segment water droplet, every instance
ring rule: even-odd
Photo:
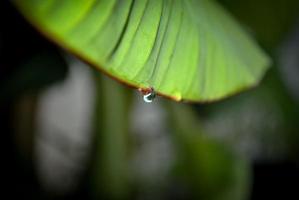
[[[155,97],[156,95],[154,92],[152,93],[150,93],[143,96],[143,100],[147,103],[151,103]]]
[[[139,90],[143,95],[143,100],[147,103],[151,103],[156,96],[156,93],[155,93],[153,88],[151,86],[150,88],[146,88],[140,89]]]

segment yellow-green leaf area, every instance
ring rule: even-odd
[[[269,65],[270,61],[266,54],[260,49],[256,43],[222,7],[212,0],[79,0],[15,0],[15,3],[24,16],[38,29],[58,44],[74,53],[111,76],[137,88],[143,88],[152,87],[157,93],[171,98],[175,100],[186,100],[198,102],[213,101],[241,91],[256,85],[262,78]]]

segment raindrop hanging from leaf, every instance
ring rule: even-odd
[[[141,88],[138,90],[142,93],[144,102],[149,103],[151,103],[154,99],[156,96],[156,94],[153,88],[151,87],[149,88],[147,88],[143,89],[145,88]]]

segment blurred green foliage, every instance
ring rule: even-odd
[[[262,44],[271,51],[279,45],[281,41],[285,38],[286,34],[290,32],[294,24],[298,18],[299,2],[296,0],[252,0],[245,1],[233,0],[217,0],[224,4],[227,9],[246,27],[252,32],[261,44]]]

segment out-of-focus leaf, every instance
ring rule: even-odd
[[[0,86],[0,100],[10,99],[24,94],[25,93],[33,93],[43,89],[48,86],[57,82],[64,80],[67,74],[67,66],[66,62],[62,56],[58,52],[54,51],[45,51],[32,56],[22,63],[17,69],[17,70],[8,77],[6,79]]]
[[[290,29],[295,23],[299,16],[298,10],[299,10],[299,0],[251,0],[247,1],[233,0],[218,0],[224,4],[225,4],[226,8],[230,10],[240,21],[250,29],[264,46],[268,48],[273,48],[280,44],[282,39],[289,33]]]
[[[254,160],[281,160],[286,158],[298,160],[299,147],[298,146],[299,136],[298,132],[299,114],[299,105],[288,92],[280,78],[280,74],[275,66],[269,72],[260,86],[256,89],[242,94],[237,97],[225,100],[216,104],[205,106],[201,113],[206,113],[205,118],[202,122],[203,127],[207,130],[210,135],[224,142],[233,147],[238,151]]]
[[[247,199],[250,187],[250,170],[248,164],[245,159],[234,154],[231,148],[207,137],[203,133],[202,128],[198,125],[198,121],[192,111],[183,106],[173,106],[171,111],[175,126],[175,134],[174,138],[178,153],[178,170],[181,174],[185,183],[191,188],[196,197],[200,199],[221,200],[238,200]]]
[[[160,94],[178,101],[182,99],[194,101],[211,101],[221,98],[257,84],[269,65],[269,60],[249,36],[245,34],[231,16],[216,3],[211,0],[128,0],[124,1],[116,0],[92,0],[88,1],[66,0],[29,0],[25,1],[15,0],[17,6],[27,19],[46,35],[59,44],[113,77],[138,88],[145,88],[152,87]]]
[[[97,96],[96,104],[97,106],[95,120],[96,127],[95,138],[96,139],[95,146],[95,153],[93,163],[93,172],[92,176],[93,188],[96,196],[106,199],[129,199],[131,187],[129,179],[129,137],[128,133],[129,107],[130,97],[128,91],[123,88],[122,85],[119,85],[105,77],[101,77],[97,76]]]

